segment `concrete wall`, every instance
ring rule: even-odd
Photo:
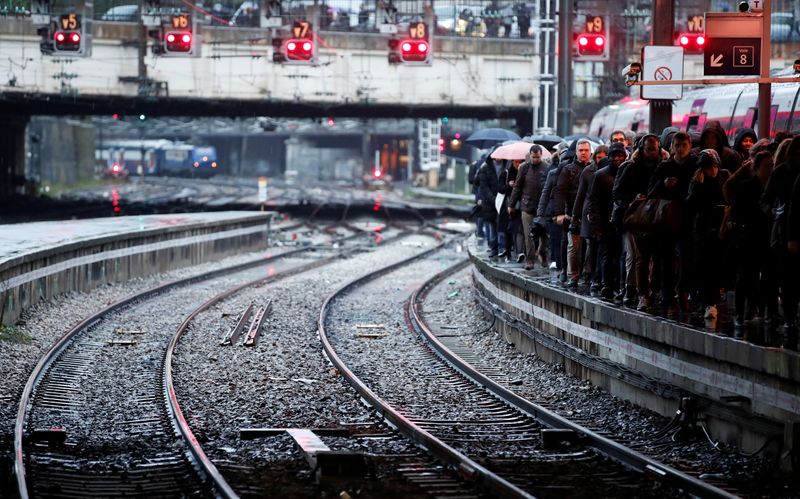
[[[26,178],[37,180],[41,184],[70,184],[93,178],[94,173],[95,139],[95,131],[90,117],[75,118],[33,117],[28,126],[28,142],[29,160],[26,166]]]

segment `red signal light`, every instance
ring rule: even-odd
[[[54,34],[55,46],[56,51],[65,51],[76,52],[81,49],[81,36],[79,32],[75,31],[59,31]]]
[[[429,46],[426,40],[405,40],[400,44],[401,50],[401,58],[403,62],[427,62],[429,55]]]
[[[314,57],[314,43],[310,40],[289,40],[286,44],[286,57],[291,61],[299,61],[303,62],[308,61],[312,61]]]
[[[703,34],[693,33],[683,33],[677,35],[676,44],[684,48],[684,52],[691,54],[691,53],[698,54],[703,53],[706,40],[705,36]]]
[[[180,53],[187,53],[192,51],[192,32],[170,32],[165,34],[164,40],[165,42],[165,51],[169,53],[177,52]]]
[[[592,56],[601,56],[605,55],[606,37],[601,34],[590,34],[584,33],[577,36],[577,50],[579,55]]]
[[[376,178],[380,178],[382,175],[382,174],[381,170],[377,169],[376,168],[373,172],[374,177]]]
[[[118,173],[120,170],[121,169],[119,164],[115,164],[112,166],[112,170],[114,173]]]

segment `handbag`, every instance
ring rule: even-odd
[[[637,199],[632,202],[627,211],[624,218],[624,227],[628,232],[645,234],[658,233],[676,234],[680,229],[681,223],[681,204],[677,200],[655,199]]]

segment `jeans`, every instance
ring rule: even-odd
[[[491,253],[496,255],[498,247],[497,242],[497,235],[496,222],[494,221],[484,220],[483,226],[484,232],[484,237],[486,238],[487,246]]]

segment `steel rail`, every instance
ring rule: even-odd
[[[135,302],[148,299],[171,289],[191,284],[223,275],[244,270],[266,264],[277,259],[320,248],[320,246],[311,246],[303,248],[298,248],[199,274],[171,281],[127,297],[108,306],[85,319],[66,333],[55,343],[51,347],[39,361],[30,375],[20,398],[14,433],[14,467],[18,491],[20,499],[29,499],[23,448],[25,436],[25,423],[29,411],[34,390],[44,377],[47,371],[76,336],[104,318],[108,314],[122,309]],[[359,237],[364,234],[359,233],[334,240],[341,241]]]
[[[660,481],[679,488],[701,497],[732,499],[737,496],[648,457],[636,451],[598,434],[514,393],[476,370],[444,345],[436,336],[423,318],[420,308],[421,302],[432,288],[444,279],[468,265],[470,261],[462,262],[440,272],[432,277],[412,293],[409,303],[411,317],[418,327],[417,331],[424,340],[428,342],[437,354],[449,364],[474,382],[483,387],[504,401],[550,427],[570,430],[583,437],[588,445],[612,459],[632,469]]]
[[[189,446],[190,451],[203,472],[210,478],[217,493],[227,499],[235,499],[239,497],[207,456],[198,442],[186,419],[178,401],[173,382],[173,369],[174,351],[178,343],[188,329],[191,322],[201,313],[219,302],[232,296],[242,290],[252,286],[269,283],[326,265],[338,259],[341,255],[337,255],[286,270],[267,277],[258,278],[236,286],[220,293],[209,299],[187,316],[177,329],[167,348],[164,361],[164,395],[174,428]]]
[[[433,248],[395,263],[376,271],[350,281],[328,296],[321,307],[318,322],[318,333],[327,357],[357,392],[386,420],[408,438],[444,462],[454,467],[465,478],[473,481],[481,487],[504,497],[520,497],[529,498],[534,497],[487,469],[434,436],[402,415],[374,392],[350,370],[342,359],[336,352],[329,339],[325,327],[325,319],[331,303],[336,297],[361,284],[433,254],[445,246],[446,242],[442,242]]]

